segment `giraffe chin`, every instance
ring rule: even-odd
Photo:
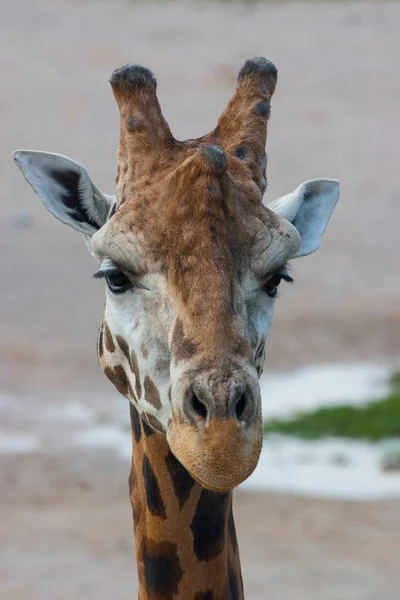
[[[261,450],[263,437],[261,416],[250,425],[246,426],[239,424],[233,419],[213,419],[206,424],[202,422],[197,424],[189,423],[181,418],[174,416],[167,432],[167,440],[172,452],[193,478],[203,487],[219,493],[223,493],[231,490],[249,477],[257,465]]]
[[[219,488],[209,485],[206,484],[198,478],[192,473],[189,472],[190,476],[200,485],[204,488],[217,493],[226,493],[230,492],[233,488]]]

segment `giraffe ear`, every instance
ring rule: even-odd
[[[316,251],[320,246],[322,237],[327,227],[331,215],[340,195],[339,181],[331,179],[315,179],[303,183],[293,192],[270,203],[268,207],[280,216],[285,218],[293,224],[299,232],[301,239],[301,245],[296,255],[298,257],[310,254]]]
[[[83,166],[69,158],[62,155],[38,151],[24,150],[18,150],[13,153],[13,159],[27,181],[39,197],[50,213],[63,223],[90,237],[103,226],[115,204],[114,197],[102,194],[91,180],[86,170]]]

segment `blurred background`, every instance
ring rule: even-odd
[[[267,202],[296,188],[304,180],[320,177],[341,179],[341,198],[318,253],[293,263],[296,285],[285,289],[276,309],[262,384],[266,425],[266,444],[259,470],[236,496],[236,514],[247,599],[394,600],[399,598],[400,514],[400,403],[398,370],[400,353],[400,263],[398,245],[400,205],[398,142],[400,135],[400,2],[287,2],[191,1],[159,2],[76,0],[1,0],[0,61],[2,74],[0,160],[1,189],[0,242],[1,295],[0,382],[0,544],[0,596],[8,600],[116,599],[134,598],[136,583],[131,516],[127,488],[130,448],[127,404],[113,389],[98,368],[95,347],[103,303],[102,284],[90,278],[97,268],[80,235],[55,221],[45,210],[12,163],[11,152],[20,147],[63,153],[84,164],[100,190],[114,191],[119,118],[107,78],[115,68],[129,62],[143,63],[156,73],[162,109],[176,138],[196,137],[212,129],[235,88],[238,70],[247,58],[262,55],[272,60],[280,71],[269,124]]]

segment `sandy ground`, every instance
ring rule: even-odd
[[[79,394],[64,390],[55,397],[49,392],[30,394],[7,394],[0,397],[0,419],[6,435],[0,438],[0,598],[7,600],[96,600],[107,598],[122,600],[135,597],[136,581],[131,514],[127,488],[130,448],[129,439],[124,450],[119,442],[118,431],[127,431],[127,405],[117,394],[89,391],[80,399]],[[238,491],[235,498],[235,510],[247,600],[298,600],[398,600],[400,585],[399,563],[400,549],[400,501],[351,502],[303,498],[292,495],[251,493]],[[10,453],[2,453],[6,441]]]
[[[93,348],[103,300],[101,286],[89,278],[96,268],[79,236],[55,222],[36,200],[9,159],[12,150],[19,147],[58,151],[84,163],[100,188],[112,191],[119,120],[107,79],[114,68],[132,60],[150,66],[159,78],[159,97],[176,137],[197,136],[212,128],[233,91],[238,68],[247,57],[263,54],[274,61],[280,72],[268,142],[268,198],[288,192],[304,180],[319,176],[336,177],[342,181],[342,197],[319,253],[295,264],[297,283],[280,299],[269,346],[269,364],[274,367],[289,367],[310,362],[370,359],[383,361],[400,355],[400,285],[397,241],[399,217],[398,160],[400,85],[398,54],[400,50],[400,3],[363,3],[260,4],[163,2],[156,5],[117,0],[102,2],[87,0],[2,0],[0,24],[0,67],[2,72],[0,160],[1,191],[0,240],[1,297],[0,386],[7,394],[1,421],[6,433],[48,431],[46,448],[1,457],[0,596],[8,600],[130,598],[135,587],[130,511],[126,488],[128,465],[111,452],[82,446],[63,450],[63,416],[47,422],[9,402],[11,392],[21,393],[30,407],[59,407],[65,398],[83,398],[100,417],[105,404],[107,414],[127,409],[99,374]],[[400,521],[398,501],[364,504],[302,499],[290,496],[239,494],[236,510],[248,599],[394,600],[399,598]]]
[[[53,0],[2,0],[0,67],[4,76],[1,100],[2,134],[0,144],[1,207],[0,236],[3,281],[0,311],[2,326],[0,353],[5,362],[30,369],[29,377],[35,377],[35,363],[45,360],[49,368],[89,369],[96,365],[92,350],[102,304],[101,284],[90,279],[96,267],[79,235],[60,224],[47,214],[10,161],[11,150],[19,147],[45,149],[67,154],[85,164],[98,185],[107,192],[114,189],[119,114],[107,80],[114,68],[132,60],[150,66],[159,78],[159,100],[177,138],[197,136],[212,128],[234,90],[238,69],[247,57],[263,54],[273,60],[279,69],[279,82],[274,99],[267,150],[269,155],[267,200],[292,190],[304,180],[323,176],[341,179],[342,197],[326,234],[321,251],[294,264],[297,284],[284,292],[277,308],[269,348],[270,365],[289,366],[317,361],[378,358],[400,354],[400,297],[399,256],[396,242],[400,212],[400,193],[398,187],[398,157],[400,84],[398,24],[400,20],[400,3],[255,4],[162,2],[156,5],[117,0],[110,2]],[[31,227],[22,227],[27,218],[32,220]]]

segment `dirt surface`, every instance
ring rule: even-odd
[[[90,278],[96,267],[79,235],[55,222],[45,211],[13,165],[9,156],[14,148],[34,148],[64,153],[85,164],[100,188],[113,191],[119,116],[107,81],[113,69],[127,62],[140,62],[156,71],[162,108],[177,138],[199,136],[212,128],[234,89],[237,71],[246,58],[263,54],[276,63],[279,73],[267,149],[269,155],[267,200],[292,190],[304,180],[320,176],[340,178],[343,193],[319,252],[295,264],[296,285],[286,290],[277,307],[269,348],[269,366],[288,367],[311,362],[394,358],[400,355],[400,284],[397,242],[400,211],[398,160],[400,86],[399,51],[400,4],[352,2],[296,4],[184,3],[142,4],[130,1],[50,0],[3,0],[0,23],[0,64],[2,72],[0,160],[1,191],[0,240],[1,297],[0,382],[4,452],[1,456],[0,596],[6,600],[123,599],[134,598],[136,575],[132,553],[131,516],[127,493],[128,462],[111,446],[71,441],[85,415],[79,412],[82,401],[98,425],[116,419],[126,424],[126,405],[114,395],[97,368],[94,346],[103,301],[101,285]],[[395,600],[399,599],[400,502],[354,503],[315,500],[269,494],[250,495],[238,492],[236,510],[247,599]]]
[[[128,465],[115,460],[105,451],[94,454],[87,452],[73,452],[68,455],[22,457],[2,465],[4,497],[1,506],[1,566],[2,576],[1,597],[8,600],[97,600],[109,598],[124,600],[134,598],[137,587],[133,548],[131,515],[126,486]],[[298,600],[399,600],[400,514],[398,502],[360,503],[344,503],[270,494],[247,494],[236,492],[235,510],[247,600]]]
[[[397,600],[400,581],[398,569],[400,523],[398,505],[389,503],[344,505],[337,503],[276,495],[238,494],[236,500],[236,514],[245,584],[246,598],[253,600],[268,598],[275,600],[310,600],[316,598],[327,600]],[[93,476],[89,485],[82,478],[68,479],[68,494],[56,492],[49,498],[14,502],[2,507],[4,537],[9,539],[7,547],[2,553],[2,568],[5,573],[1,596],[8,600],[34,599],[81,600],[107,599],[126,600],[134,598],[137,587],[131,531],[131,512],[128,507],[125,487],[120,482],[120,477],[126,479],[126,471],[111,469],[101,480]],[[43,480],[44,467],[56,471],[67,467],[65,463],[52,460],[50,466],[40,460],[40,475]],[[99,473],[97,465],[88,464],[92,471]],[[104,493],[105,488],[113,493]]]
[[[11,362],[29,369],[29,380],[36,376],[35,364],[44,360],[49,368],[76,371],[95,367],[93,344],[103,302],[101,284],[90,279],[96,267],[79,234],[62,226],[47,214],[9,159],[13,148],[36,148],[64,153],[85,164],[97,185],[106,191],[114,190],[118,128],[118,111],[107,80],[114,68],[131,61],[149,65],[159,78],[159,99],[176,138],[194,137],[211,129],[234,91],[238,69],[247,57],[263,54],[273,60],[279,69],[279,81],[273,104],[268,143],[268,200],[292,190],[304,180],[323,176],[341,179],[342,195],[319,253],[295,262],[296,285],[285,290],[277,308],[269,346],[269,363],[273,366],[290,366],[316,361],[379,358],[400,354],[400,261],[396,242],[400,212],[400,193],[398,187],[398,156],[400,87],[399,40],[400,3],[326,2],[308,4],[173,3],[143,4],[129,1],[3,0],[2,5],[0,63],[4,79],[1,101],[2,134],[0,144],[1,205],[0,232],[2,278],[0,351],[10,376]]]
[[[71,392],[63,389],[55,397],[51,392],[0,395],[0,418],[5,434],[0,440],[0,597],[5,600],[97,600],[109,598],[124,600],[135,597],[137,585],[133,548],[132,518],[127,489],[131,447],[127,429],[127,403],[114,394],[91,390]],[[235,497],[235,511],[247,599],[252,600],[397,600],[400,587],[399,559],[400,553],[400,501],[362,502],[340,502],[277,494],[245,493],[238,490]],[[2,452],[8,441],[8,453]]]

